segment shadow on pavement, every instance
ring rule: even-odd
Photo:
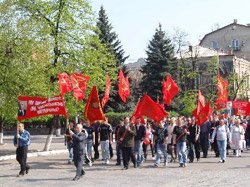
[[[11,177],[18,178],[16,177],[17,175],[18,174],[14,175],[1,175],[0,178],[6,178],[7,176],[7,178]]]
[[[23,182],[32,182],[47,181],[69,181],[73,179],[71,178],[49,178],[45,179],[24,179]]]
[[[227,169],[249,169],[250,167],[250,165],[246,165],[245,167],[232,167]]]

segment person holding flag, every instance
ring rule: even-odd
[[[146,129],[144,125],[142,123],[141,125],[141,120],[139,116],[136,120],[135,128],[136,128],[135,145],[135,149],[134,151],[136,155],[137,153],[137,166],[141,166],[140,165],[143,161],[144,160],[143,153],[143,142],[146,135]]]
[[[173,142],[174,146],[176,143],[177,147],[178,154],[180,166],[178,167],[184,167],[188,166],[186,164],[187,157],[186,152],[186,146],[187,134],[189,134],[186,126],[184,126],[182,118],[179,117],[177,120],[177,126],[174,127],[173,134]]]
[[[118,136],[119,136],[119,133],[121,128],[124,124],[124,120],[125,119],[121,118],[119,123],[115,130],[115,134],[116,148],[117,161],[116,165],[121,165],[121,143]]]
[[[188,156],[191,164],[194,160],[194,153],[195,151],[195,155],[198,162],[200,158],[200,142],[199,138],[200,134],[200,126],[196,124],[196,120],[194,116],[191,120],[191,124],[188,129],[189,133],[190,133],[187,138],[188,138],[188,145],[189,143],[188,150]]]
[[[75,134],[73,131],[69,130],[69,133],[70,135],[73,139],[73,154],[74,164],[76,168],[76,176],[72,179],[75,181],[79,180],[84,174],[85,176],[85,172],[83,169],[83,161],[86,149],[85,144],[86,144],[86,140],[88,135],[86,131],[82,133],[83,127],[81,124],[77,124],[75,128]]]
[[[136,130],[134,125],[132,124],[130,124],[130,120],[129,117],[126,117],[124,121],[124,126],[122,126],[119,132],[119,139],[121,143],[122,149],[123,161],[124,169],[126,169],[127,170],[129,166],[129,160],[131,159],[134,165],[134,169],[135,168],[137,167],[136,162],[135,156],[134,153],[134,138],[136,135]]]
[[[22,123],[18,123],[17,126],[17,133],[14,138],[14,146],[17,147],[16,152],[16,159],[19,163],[21,168],[19,174],[18,173],[17,177],[23,177],[25,173],[28,174],[30,169],[30,166],[26,163],[27,161],[27,157],[28,147],[30,144],[30,133],[26,130],[24,128],[24,124]]]
[[[69,152],[69,157],[68,164],[71,164],[73,161],[73,140],[69,133],[70,129],[73,132],[75,132],[74,127],[74,121],[70,121],[69,123],[69,127],[70,128],[66,129],[66,133],[64,134],[65,140],[65,147],[66,145]]]
[[[154,165],[155,167],[159,167],[161,156],[162,151],[164,155],[164,166],[167,166],[168,160],[168,152],[167,147],[168,135],[168,131],[167,127],[164,127],[164,124],[162,120],[159,124],[158,122],[158,127],[159,127],[155,133],[154,140],[154,146],[156,143],[157,147],[157,153],[156,160]]]

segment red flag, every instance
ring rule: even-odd
[[[168,113],[165,111],[156,103],[146,94],[143,98],[139,104],[137,111],[135,115],[136,116],[146,116],[152,119],[157,122],[160,122],[164,117],[168,116]]]
[[[203,107],[205,107],[205,98],[202,94],[200,90],[198,91],[198,95],[197,110],[197,116],[199,114]]]
[[[133,112],[131,119],[133,119],[131,121],[134,125],[135,123],[137,118],[139,117],[141,119],[141,123],[144,124],[146,124],[144,118],[141,116],[137,116],[139,103],[140,103],[140,99],[139,98],[135,109]]]
[[[124,103],[125,102],[126,104],[126,97],[127,99],[130,95],[129,81],[127,77],[126,80],[122,71],[123,70],[120,70],[119,75],[119,79],[118,92],[120,96]]]
[[[160,104],[159,100],[159,96],[157,96],[157,102],[156,103],[163,108],[164,111],[165,109],[164,103],[162,104]]]
[[[163,80],[162,85],[163,83],[163,91],[162,89],[163,95],[163,99],[165,103],[169,106],[170,106],[171,101],[179,91],[179,87],[178,86],[171,77],[169,74],[167,77],[167,81]]]
[[[201,126],[204,122],[205,123],[213,112],[213,111],[210,107],[210,102],[208,102],[202,109],[197,117],[198,117],[197,120],[198,118],[197,124]]]
[[[217,86],[218,92],[218,99],[221,103],[222,102],[226,103],[228,100],[228,81],[224,81],[221,77],[219,73],[218,76],[218,82]]]
[[[59,85],[60,91],[62,95],[65,93],[67,93],[71,91],[72,89],[71,85],[70,84],[70,79],[67,73],[60,73],[62,74],[58,74],[59,81]]]
[[[90,94],[85,107],[84,116],[92,123],[96,121],[106,121],[106,119],[101,107],[98,96],[98,94],[96,86],[93,86],[93,88]]]
[[[50,98],[33,97],[29,96],[20,96],[18,97],[19,105],[18,116],[18,120],[22,120],[36,117],[44,115],[51,115],[49,114],[56,115],[63,115],[67,118],[68,117],[67,114],[64,102],[62,95],[60,95]]]
[[[85,98],[84,92],[86,91],[87,87],[87,81],[90,80],[90,77],[82,74],[76,73],[72,73],[71,80],[73,88],[74,96],[74,97],[78,99],[78,101],[80,101],[84,98]]]
[[[101,103],[103,109],[105,105],[108,101],[109,99],[109,96],[111,88],[111,84],[109,76],[107,76],[106,86],[105,91],[104,98],[103,96]]]

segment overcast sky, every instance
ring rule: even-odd
[[[197,45],[205,34],[211,32],[214,25],[218,23],[220,27],[233,23],[233,19],[237,19],[239,24],[246,24],[250,23],[250,1],[248,0],[170,0],[90,0],[94,10],[97,15],[101,5],[103,5],[109,18],[109,20],[122,43],[123,47],[127,55],[130,55],[127,63],[136,61],[139,57],[146,57],[145,51],[149,42],[154,34],[157,27],[161,22],[163,30],[172,35],[174,34],[174,28],[178,28],[183,31],[189,34],[188,41],[193,45]]]

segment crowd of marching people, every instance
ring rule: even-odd
[[[139,167],[149,158],[148,154],[151,153],[152,159],[155,167],[159,167],[161,160],[163,161],[163,166],[167,166],[169,162],[174,162],[178,163],[179,167],[187,167],[187,162],[191,163],[195,161],[199,161],[201,157],[207,158],[209,149],[214,150],[214,157],[219,157],[218,161],[222,163],[226,162],[227,155],[231,154],[240,157],[245,148],[249,149],[250,145],[250,116],[233,116],[228,118],[223,115],[218,115],[214,114],[201,126],[197,125],[195,118],[178,117],[176,118],[167,118],[159,122],[155,122],[151,120],[140,118],[135,119],[132,124],[130,117],[121,118],[119,123],[114,128],[107,122],[98,122],[91,124],[84,120],[75,126],[80,127],[84,137],[82,140],[83,144],[83,148],[80,152],[83,158],[76,160],[79,156],[79,150],[77,149],[78,153],[74,153],[76,138],[71,134],[76,134],[74,124],[74,122],[70,122],[69,128],[65,135],[65,143],[69,151],[69,163],[74,162],[77,169],[77,174],[75,180],[77,180],[85,173],[82,169],[82,162],[80,166],[78,161],[83,162],[85,159],[85,163],[92,167],[94,161],[102,158],[103,164],[108,165],[110,160],[113,156],[113,147],[116,149],[116,165],[123,165],[125,170],[129,168],[129,163],[132,162],[134,168]],[[101,146],[101,153],[102,157],[99,156],[99,146]],[[112,146],[115,141],[115,147]]]
[[[141,118],[133,119],[133,120],[128,117],[122,118],[114,128],[107,122],[98,122],[91,124],[84,120],[80,123],[75,125],[73,121],[69,121],[69,127],[66,131],[65,135],[65,144],[69,151],[68,164],[74,163],[76,170],[76,175],[73,180],[79,180],[85,173],[83,166],[83,161],[91,167],[96,160],[102,159],[104,165],[109,165],[113,155],[113,146],[116,150],[116,166],[123,165],[124,170],[129,169],[129,163],[132,162],[134,168],[141,167],[149,158],[149,152],[151,152],[152,159],[154,162],[154,167],[159,167],[162,159],[164,168],[170,162],[176,163],[181,167],[187,167],[187,162],[191,163],[195,161],[199,162],[201,158],[207,158],[209,149],[213,150],[215,156],[220,163],[225,163],[228,155],[237,157],[241,157],[243,151],[250,148],[250,116],[233,116],[228,118],[223,115],[218,115],[214,114],[206,122],[199,126],[195,118],[178,117],[176,118],[167,118],[159,122],[154,121]],[[17,160],[20,165],[19,177],[29,173],[30,167],[26,162],[27,158],[28,147],[30,143],[30,134],[24,127],[24,123],[18,124],[18,132],[14,139],[14,145],[17,146]],[[101,148],[101,158],[99,155],[99,145]],[[114,141],[116,146],[112,145]]]

